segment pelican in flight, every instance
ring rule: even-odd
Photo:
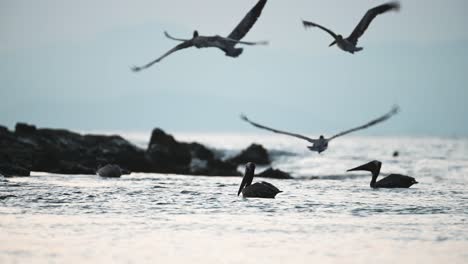
[[[384,115],[365,124],[345,131],[339,133],[329,138],[325,138],[322,134],[318,139],[314,139],[298,134],[279,130],[264,126],[248,119],[245,115],[241,115],[241,119],[247,122],[256,127],[267,130],[272,132],[291,136],[299,138],[307,141],[313,144],[312,146],[308,146],[309,150],[316,151],[320,153],[324,151],[328,148],[328,142],[336,138],[350,133],[356,131],[370,127],[379,123],[385,121],[391,117],[399,111],[398,106],[394,106],[389,112]]]
[[[330,47],[336,44],[341,49],[348,52],[352,53],[360,51],[364,48],[360,47],[357,47],[358,40],[364,33],[372,21],[376,16],[384,13],[391,10],[399,10],[400,6],[399,2],[388,2],[390,3],[383,4],[368,10],[364,16],[356,27],[353,31],[347,38],[343,38],[343,36],[335,33],[329,29],[315,23],[303,20],[303,24],[305,28],[312,27],[317,27],[325,31],[331,35],[335,40],[328,46]]]
[[[368,171],[372,173],[372,178],[370,183],[370,187],[375,188],[408,188],[414,184],[418,183],[415,178],[403,175],[397,174],[392,174],[378,181],[376,181],[379,175],[382,163],[379,161],[375,160],[370,162],[352,169],[346,171]]]
[[[251,45],[265,45],[269,43],[265,41],[253,42],[240,41],[249,31],[253,26],[259,17],[267,1],[268,0],[259,0],[257,4],[252,8],[237,26],[226,38],[218,35],[212,36],[200,36],[198,31],[194,31],[192,39],[183,39],[172,37],[169,33],[165,32],[165,36],[170,39],[182,42],[155,60],[143,66],[139,67],[136,66],[131,69],[136,72],[150,67],[154,64],[159,62],[169,55],[177,51],[191,47],[202,48],[206,48],[213,47],[218,48],[225,52],[225,55],[231,57],[238,57],[243,52],[243,48],[235,48],[236,44]]]
[[[278,188],[267,182],[259,182],[251,184],[253,180],[254,176],[255,168],[255,164],[251,162],[246,164],[245,173],[238,191],[238,197],[242,191],[243,197],[258,198],[275,198],[276,195],[281,192]]]

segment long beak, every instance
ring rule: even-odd
[[[334,41],[333,42],[329,44],[329,48],[330,47],[336,44],[336,40]]]
[[[238,196],[239,196],[243,189],[247,184],[249,181],[252,182],[254,175],[254,170],[253,172],[250,168],[246,168],[246,170],[240,186],[238,192]]]
[[[369,165],[367,164],[365,164],[360,166],[347,170],[348,172],[351,171],[370,171]]]

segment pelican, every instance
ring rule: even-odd
[[[376,16],[384,13],[391,10],[399,10],[400,6],[399,2],[388,2],[390,3],[383,4],[368,10],[364,16],[356,27],[353,31],[347,38],[343,38],[343,36],[335,33],[329,29],[315,23],[303,20],[303,24],[305,28],[312,27],[317,27],[325,31],[331,35],[335,40],[328,46],[330,47],[336,44],[341,49],[348,52],[352,53],[360,51],[364,48],[360,47],[357,47],[358,40],[364,33],[372,21]]]
[[[256,127],[277,133],[291,136],[299,138],[307,141],[313,144],[307,148],[312,151],[316,151],[320,153],[324,151],[328,148],[328,142],[336,138],[358,130],[364,129],[377,124],[381,122],[385,121],[391,117],[399,111],[398,106],[394,106],[389,112],[384,115],[365,124],[345,131],[339,133],[329,138],[325,138],[322,134],[318,139],[314,139],[298,134],[279,130],[264,126],[254,122],[248,119],[245,115],[241,115],[241,119],[247,122]]]
[[[368,171],[372,173],[372,178],[370,183],[370,187],[375,188],[408,188],[414,184],[418,183],[415,178],[403,175],[397,174],[392,174],[376,182],[377,178],[379,175],[382,163],[379,161],[375,160],[355,168],[346,171]]]
[[[124,174],[130,174],[130,172],[126,170],[121,168],[120,166],[113,164],[108,164],[104,166],[99,168],[96,173],[98,175],[102,177],[112,177],[114,178],[119,177]]]
[[[212,36],[200,36],[197,30],[195,30],[191,39],[183,39],[172,37],[168,32],[164,32],[165,36],[170,39],[182,42],[155,60],[143,66],[139,67],[136,66],[131,69],[135,72],[151,67],[154,64],[159,62],[169,55],[179,50],[185,49],[190,47],[203,48],[215,47],[220,49],[225,52],[225,55],[231,57],[238,57],[243,52],[243,48],[235,48],[236,44],[251,45],[265,45],[269,43],[265,41],[253,42],[240,41],[249,31],[253,26],[259,17],[267,1],[268,0],[260,0],[247,14],[237,26],[226,38],[218,35]]]
[[[243,197],[260,198],[275,198],[276,195],[281,192],[278,188],[267,182],[258,182],[251,185],[254,177],[255,168],[255,164],[251,162],[246,164],[245,173],[243,178],[238,192],[238,197],[242,191]]]

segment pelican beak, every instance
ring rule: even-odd
[[[239,196],[245,186],[251,183],[253,179],[254,176],[255,166],[253,163],[249,163],[246,165],[245,172],[245,173],[238,191],[238,196]],[[249,181],[250,183],[248,183]]]
[[[371,169],[369,165],[369,163],[363,165],[347,170],[348,172],[351,171],[371,171]]]
[[[333,42],[329,44],[329,48],[330,47],[336,44],[336,41],[333,41]]]
[[[237,195],[239,196],[243,189],[246,184],[246,176],[244,176],[242,180],[241,184],[239,188],[238,193]]]

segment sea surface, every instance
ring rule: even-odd
[[[216,149],[217,155],[227,157],[233,155],[253,142],[261,143],[275,154],[274,167],[291,173],[296,178],[291,180],[265,179],[284,191],[274,199],[244,199],[236,195],[241,177],[207,177],[133,173],[117,179],[108,179],[86,175],[62,175],[34,172],[27,178],[0,178],[0,263],[243,263],[468,263],[468,138],[398,137],[342,137],[331,142],[328,150],[320,154],[309,152],[303,141],[279,135],[261,134],[254,135],[202,134],[174,134],[178,140],[201,142]],[[382,161],[382,174],[399,173],[415,177],[420,183],[408,189],[373,189],[369,188],[370,174],[363,172],[346,173],[346,170],[375,159]],[[145,147],[149,136],[137,133],[128,133],[124,136],[139,146]],[[393,158],[392,153],[397,150],[400,155]]]

